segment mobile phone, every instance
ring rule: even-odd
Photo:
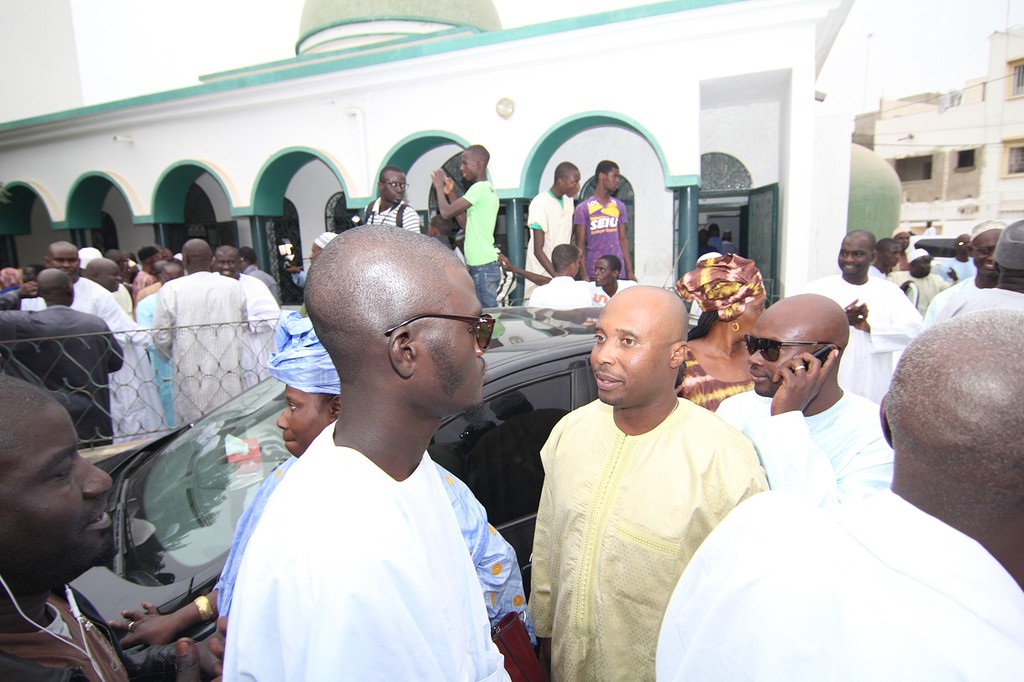
[[[835,349],[833,346],[826,346],[813,352],[812,356],[817,359],[820,363],[824,363],[829,354]],[[809,363],[805,362],[805,368],[809,368]]]

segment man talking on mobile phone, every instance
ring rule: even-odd
[[[849,327],[844,309],[827,297],[809,294],[784,299],[765,311],[746,340],[754,391],[735,395],[722,402],[716,413],[753,441],[772,490],[787,490],[807,497],[826,509],[838,503],[864,498],[889,488],[892,477],[893,452],[884,437],[878,417],[880,406],[868,399],[843,390],[838,383],[838,365],[849,338]]]

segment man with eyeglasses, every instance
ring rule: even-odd
[[[809,283],[801,293],[813,293],[828,297],[845,309],[850,330],[850,339],[839,366],[839,385],[844,389],[878,403],[887,391],[894,367],[894,354],[901,352],[920,331],[922,316],[903,292],[893,283],[869,276],[869,270],[877,255],[875,235],[863,230],[857,230],[845,235],[837,258],[841,274],[826,277]]]
[[[389,226],[407,230],[418,234],[422,232],[422,225],[419,215],[404,199],[408,185],[405,174],[398,166],[388,165],[383,168],[379,176],[378,189],[379,198],[367,207],[364,214],[364,224],[370,226]]]
[[[961,281],[935,296],[925,314],[923,328],[929,328],[934,325],[945,308],[956,303],[965,297],[969,297],[979,290],[996,288],[999,283],[1000,270],[996,263],[995,252],[1000,235],[1006,227],[1005,223],[993,220],[986,220],[975,226],[970,234],[970,253],[977,272],[974,277]]]
[[[442,419],[481,401],[484,372],[483,354],[493,332],[494,320],[482,315],[471,278],[453,254],[433,239],[390,228],[368,227],[339,234],[311,265],[305,291],[307,309],[315,331],[339,372],[341,411],[337,421],[315,438],[270,498],[246,548],[232,601],[224,679],[508,680],[501,655],[491,641],[489,623],[475,569],[450,502],[426,448]]]
[[[823,508],[867,497],[890,487],[893,454],[884,437],[877,417],[880,406],[865,398],[843,390],[838,383],[837,368],[850,334],[845,312],[832,300],[818,295],[799,295],[780,301],[764,311],[746,340],[754,391],[734,395],[721,403],[716,414],[742,432],[753,442],[772,490],[785,490],[804,496]]]

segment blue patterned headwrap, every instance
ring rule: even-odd
[[[271,356],[268,362],[268,370],[272,376],[287,385],[304,392],[337,395],[340,391],[339,376],[325,348],[319,341],[309,319],[295,312],[282,313],[276,331],[276,350]]]

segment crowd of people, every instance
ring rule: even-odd
[[[3,345],[2,372],[44,386],[69,410],[81,443],[92,446],[156,436],[194,420],[267,376],[265,366],[281,307],[264,280],[245,274],[239,248],[218,246],[215,259],[208,242],[196,239],[185,242],[178,257],[162,247],[150,246],[139,249],[139,261],[119,249],[105,252],[60,241],[49,244],[41,266],[26,267],[19,284],[0,296],[0,341]]]
[[[1024,322],[1024,224],[981,223],[959,241],[963,254],[942,278],[899,228],[888,241],[854,230],[838,244],[838,271],[772,304],[757,265],[710,225],[697,266],[669,289],[637,284],[626,238],[627,208],[614,198],[620,171],[612,161],[598,164],[595,195],[572,207],[581,176],[570,162],[556,166],[553,186],[531,204],[527,269],[515,268],[492,244],[497,198],[486,178],[488,151],[475,145],[462,154],[463,195],[442,170],[433,175],[439,214],[424,227],[404,202],[405,174],[385,167],[363,227],[318,237],[309,267],[290,271],[304,291],[304,310],[282,314],[270,288],[244,269],[256,266],[253,255],[191,239],[177,260],[154,246],[121,304],[113,296],[125,279],[116,253],[83,266],[74,245],[55,242],[34,282],[12,282],[0,299],[8,307],[42,297],[45,310],[1,312],[0,325],[19,336],[80,327],[92,373],[61,369],[68,383],[108,387],[111,421],[91,428],[117,436],[117,374],[134,361],[171,380],[171,424],[189,421],[268,375],[284,383],[286,406],[277,423],[291,458],[266,479],[240,520],[217,588],[169,615],[127,605],[122,620],[104,623],[67,582],[110,557],[113,538],[105,506],[111,479],[80,458],[73,442],[97,416],[60,391],[25,376],[0,379],[6,397],[0,452],[7,474],[0,484],[0,676],[39,680],[54,667],[91,680],[154,679],[166,678],[500,680],[516,674],[491,634],[513,612],[536,650],[537,674],[552,680],[714,680],[1017,679],[1024,668],[1024,457],[1018,385],[1024,349],[1015,329]],[[497,280],[503,267],[529,280],[533,306],[597,309],[591,363],[598,399],[559,420],[540,453],[545,473],[532,549],[532,592],[525,594],[517,557],[468,488],[425,452],[442,419],[480,403]],[[202,645],[175,639],[186,628],[221,617],[221,635]],[[450,219],[466,230],[463,249],[454,243]]]

